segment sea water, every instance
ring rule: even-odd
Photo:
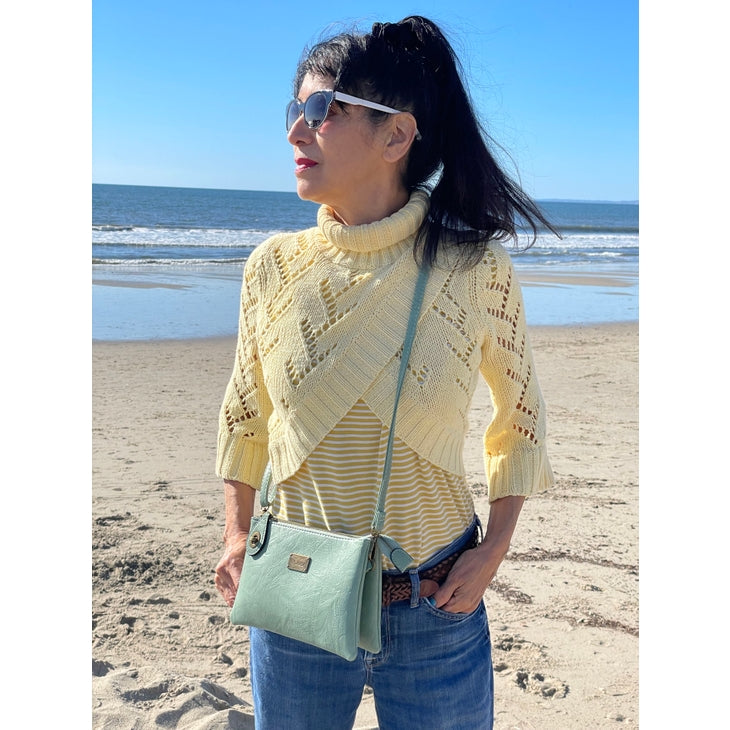
[[[92,338],[102,340],[135,340],[222,336],[236,333],[242,272],[246,259],[258,244],[277,232],[298,230],[316,225],[317,205],[299,199],[295,193],[93,184],[92,189]],[[544,212],[563,235],[560,239],[541,229],[534,245],[524,251],[511,254],[522,285],[528,322],[533,325],[557,325],[638,320],[639,204],[556,201],[537,201]]]

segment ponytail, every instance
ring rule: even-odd
[[[430,210],[416,237],[414,254],[419,261],[434,265],[441,245],[457,246],[467,265],[477,263],[491,240],[518,242],[518,224],[533,232],[526,248],[534,244],[539,224],[559,235],[532,199],[499,166],[490,151],[491,139],[481,127],[462,79],[461,65],[450,43],[433,22],[421,16],[410,16],[397,23],[375,23],[370,34],[342,34],[317,45],[303,57],[294,80],[296,94],[306,73],[332,77],[338,90],[413,113],[422,137],[411,145],[404,173],[404,184],[408,190],[431,189]],[[386,116],[383,112],[369,111],[375,124]]]

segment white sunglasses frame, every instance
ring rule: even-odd
[[[399,110],[374,102],[350,95],[342,92],[331,90],[319,90],[313,93],[327,92],[332,94],[332,100],[335,100],[350,104],[369,108],[386,113],[393,114],[405,113]],[[327,107],[327,111],[320,123],[316,126],[311,126],[304,120],[308,128],[313,129],[317,129],[325,120],[329,111],[330,102]],[[299,102],[300,106],[299,116],[303,115],[304,109],[306,102]],[[419,140],[422,138],[420,133],[416,127],[416,134],[415,139]],[[287,104],[287,113],[289,108]]]

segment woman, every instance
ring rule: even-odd
[[[259,246],[247,262],[242,290],[240,328],[233,373],[221,408],[217,469],[225,484],[225,552],[216,569],[216,585],[229,606],[234,603],[256,491],[268,461],[278,486],[276,513],[283,519],[354,534],[368,534],[388,434],[402,334],[419,265],[430,267],[428,284],[400,403],[384,530],[414,558],[409,570],[401,575],[385,560],[383,599],[383,650],[375,655],[362,651],[354,662],[269,632],[251,628],[251,674],[257,728],[352,728],[364,685],[372,686],[380,728],[490,729],[493,715],[491,649],[483,596],[507,551],[525,497],[553,484],[545,446],[545,415],[528,339],[521,295],[511,262],[498,240],[516,238],[515,221],[518,217],[535,231],[538,222],[550,227],[533,202],[497,167],[472,109],[452,48],[434,23],[416,15],[395,24],[375,24],[371,33],[338,35],[313,47],[300,61],[286,118],[299,197],[320,203],[317,228],[275,236]],[[483,440],[491,512],[482,541],[461,459],[469,409],[480,371],[490,388],[495,413]]]

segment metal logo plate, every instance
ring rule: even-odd
[[[311,558],[307,556],[295,554],[290,554],[288,565],[288,569],[298,572],[305,573],[307,572],[311,561]]]

